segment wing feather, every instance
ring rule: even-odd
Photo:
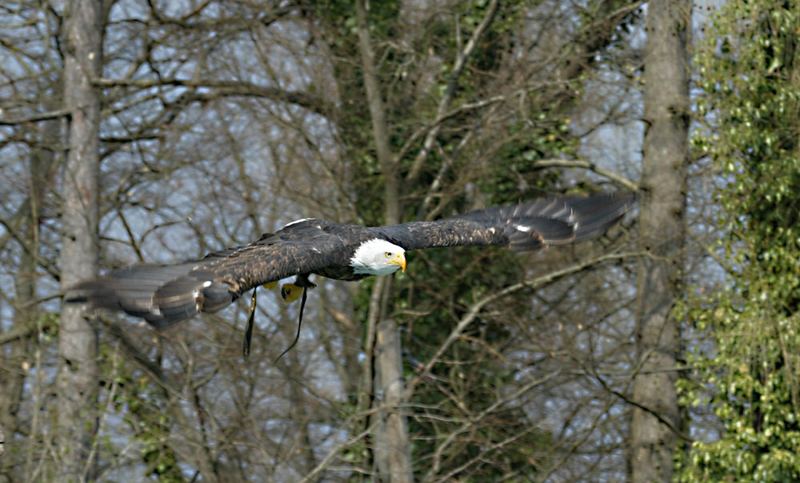
[[[602,194],[585,197],[555,197],[538,199],[527,203],[490,208],[432,222],[414,222],[372,229],[382,236],[408,250],[450,246],[487,245],[507,246],[516,251],[534,250],[545,246],[566,244],[600,235],[616,222],[628,211],[635,201],[635,195],[631,193],[616,194]]]
[[[95,307],[118,310],[143,318],[156,327],[162,328],[192,317],[200,312],[215,312],[235,301],[242,293],[265,283],[300,274],[306,274],[322,269],[335,260],[341,242],[322,230],[323,225],[314,220],[291,226],[271,236],[266,236],[251,244],[209,254],[203,259],[172,265],[139,265],[113,271],[103,277],[79,283],[67,291],[65,302],[85,302]]]

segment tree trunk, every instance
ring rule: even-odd
[[[687,39],[691,13],[689,0],[655,0],[648,3],[647,40],[645,55],[644,95],[646,131],[645,136],[642,181],[644,196],[641,204],[640,223],[641,243],[651,256],[644,258],[639,266],[638,283],[637,370],[633,385],[633,400],[648,410],[633,408],[630,434],[630,479],[634,482],[672,481],[673,457],[678,431],[681,425],[675,384],[677,379],[676,365],[680,348],[679,324],[670,316],[671,309],[680,292],[685,227],[684,220],[689,112]],[[662,421],[651,413],[659,414]]]
[[[399,330],[394,320],[386,317],[386,303],[371,304],[370,312],[377,310],[378,314],[370,313],[368,319],[372,325],[377,321],[377,331],[372,328],[367,329],[368,334],[377,334],[373,353],[375,365],[372,387],[375,402],[382,407],[375,415],[374,450],[375,461],[381,480],[392,482],[412,482],[412,473],[409,438],[405,417],[399,408],[404,401],[404,383],[402,377],[402,365]],[[384,221],[388,224],[399,223],[400,213],[398,168],[391,151],[383,101],[381,94],[369,32],[365,0],[357,0],[356,5],[359,45],[362,62],[364,81],[370,113],[376,150],[384,181]],[[373,300],[383,300],[386,293],[391,290],[391,282],[375,284]]]
[[[378,323],[376,333],[375,355],[376,363],[375,386],[380,391],[375,399],[377,405],[384,405],[388,410],[379,411],[376,420],[374,444],[375,457],[381,476],[390,481],[412,481],[413,477],[410,460],[410,449],[408,443],[408,432],[405,412],[401,409],[405,401],[400,335],[396,323],[389,317]]]
[[[27,329],[27,335],[9,343],[10,347],[0,378],[0,428],[4,429],[10,440],[17,432],[21,422],[17,419],[23,396],[23,391],[28,368],[31,364],[36,320],[38,316],[38,308],[36,304],[37,272],[37,258],[39,254],[39,225],[44,192],[51,185],[54,157],[54,151],[47,149],[34,149],[30,156],[28,197],[25,205],[27,213],[21,232],[21,241],[28,246],[22,247],[19,265],[15,278],[14,318],[13,327],[17,329]],[[22,466],[23,452],[18,449],[0,460],[0,481],[15,481],[15,472]],[[42,143],[45,147],[58,143],[59,121],[47,121],[41,127]]]
[[[98,255],[97,237],[98,215],[98,133],[100,117],[100,102],[98,93],[91,83],[93,78],[99,77],[102,51],[102,2],[90,0],[76,0],[69,3],[65,16],[65,36],[64,101],[71,114],[68,138],[68,153],[63,178],[63,243],[61,255],[61,281],[63,290],[79,281],[96,275]],[[79,305],[65,305],[62,310],[59,337],[59,371],[57,379],[58,410],[56,436],[59,461],[56,466],[59,481],[85,480],[93,465],[90,454],[97,427],[97,394],[98,380],[96,331],[85,317],[84,308]]]

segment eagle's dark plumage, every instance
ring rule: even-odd
[[[498,245],[521,251],[580,241],[602,233],[622,217],[634,202],[634,194],[602,194],[586,197],[550,197],[516,205],[490,208],[436,221],[421,221],[382,227],[368,227],[310,219],[292,223],[273,234],[266,234],[252,244],[208,254],[204,259],[171,265],[140,265],[113,271],[104,277],[80,283],[68,291],[65,300],[69,302],[87,302],[96,307],[118,310],[143,318],[156,327],[164,327],[203,312],[214,312],[230,304],[244,292],[264,284],[295,275],[302,276],[313,274],[341,280],[356,280],[368,275],[391,273],[400,266],[376,268],[361,259],[359,248],[376,246],[382,256],[398,258],[389,246],[396,248],[405,269],[404,251],[437,247]]]

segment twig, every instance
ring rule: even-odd
[[[463,50],[459,52],[447,83],[446,88],[437,108],[436,120],[443,119],[454,96],[459,78],[465,67],[467,60],[473,52],[480,38],[492,22],[498,9],[498,0],[493,0],[487,8],[484,17],[473,33]],[[428,133],[422,147],[414,161],[406,177],[407,181],[413,181],[418,177],[439,132],[442,124],[436,121]]]
[[[538,168],[548,168],[552,167],[569,168],[579,168],[586,169],[607,178],[625,188],[632,191],[638,191],[638,184],[627,178],[610,170],[598,166],[594,163],[584,160],[548,159],[544,159],[533,162],[533,167]]]
[[[483,297],[471,306],[468,312],[461,319],[445,341],[418,373],[414,379],[409,382],[406,399],[410,400],[416,385],[424,378],[447,350],[461,335],[466,328],[475,320],[485,306],[504,297],[514,293],[524,288],[536,288],[545,285],[565,276],[581,272],[597,264],[613,260],[619,260],[631,257],[638,257],[646,254],[642,252],[624,252],[607,254],[531,279],[511,285],[502,290]]]
[[[373,429],[372,427],[368,427],[368,428],[348,440],[344,441],[332,448],[321,462],[309,473],[300,480],[300,483],[304,483],[312,481],[318,481],[317,477],[331,462],[336,455],[343,449],[356,443],[360,440],[368,435]]]
[[[68,116],[72,111],[68,109],[60,109],[56,110],[40,113],[32,114],[26,117],[15,119],[0,119],[0,126],[12,126],[29,123],[46,121]]]

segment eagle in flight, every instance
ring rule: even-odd
[[[530,251],[553,245],[562,245],[583,240],[603,233],[628,211],[636,199],[633,193],[594,194],[588,197],[562,196],[536,199],[522,204],[494,207],[435,221],[418,221],[388,226],[368,227],[352,224],[340,224],[318,219],[303,219],[288,224],[276,232],[265,234],[250,244],[209,254],[203,259],[168,265],[139,265],[112,271],[103,277],[79,283],[67,291],[65,301],[76,303],[84,302],[94,307],[119,310],[144,319],[156,328],[164,328],[204,312],[216,312],[238,299],[244,292],[296,275],[295,283],[283,285],[282,292],[284,299],[297,298],[298,290],[313,287],[308,278],[311,274],[349,282],[373,275],[388,275],[406,268],[406,251],[426,248],[464,246],[505,246],[516,251]]]

